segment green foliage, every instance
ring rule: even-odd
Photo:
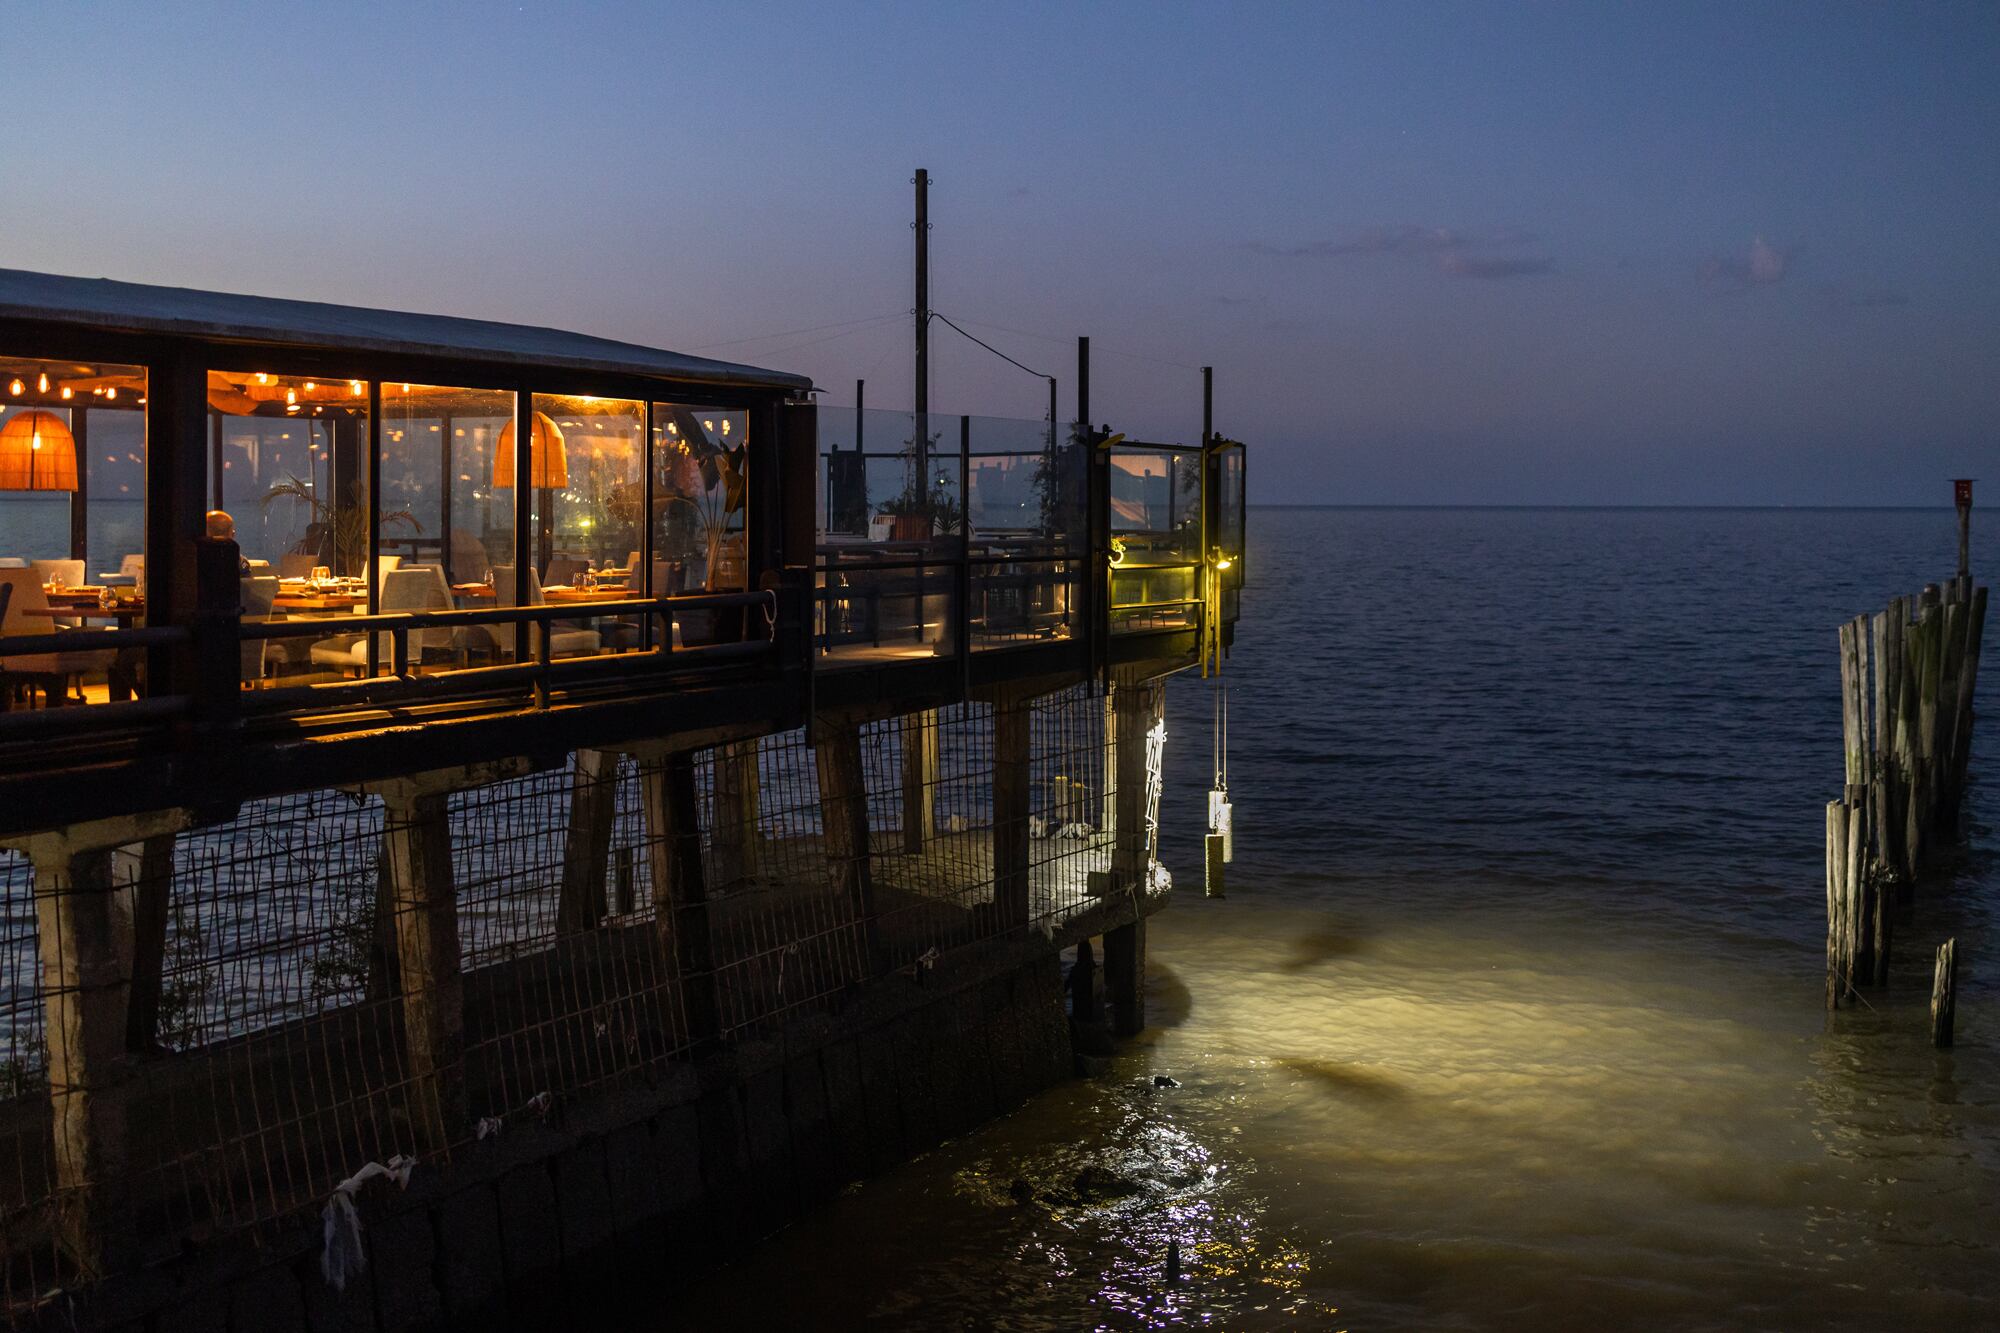
[[[266,509],[283,498],[308,506],[313,527],[323,534],[322,542],[330,537],[338,571],[348,572],[358,568],[366,558],[368,539],[368,505],[364,487],[359,481],[350,486],[344,502],[334,503],[322,499],[314,485],[293,475],[272,486],[260,502]],[[381,527],[405,524],[414,532],[422,533],[422,526],[410,511],[400,509],[381,514]],[[324,553],[324,545],[314,554]]]

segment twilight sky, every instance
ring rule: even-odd
[[[933,306],[1060,383],[1070,413],[1076,333],[1093,335],[1093,415],[1137,436],[1191,439],[1199,429],[1198,364],[1217,366],[1217,427],[1252,444],[1254,501],[1353,503],[1948,503],[1948,475],[2000,476],[2000,7],[1991,4],[840,6],[501,4],[68,6],[0,1],[8,42],[0,157],[0,265],[541,323],[811,373],[837,408],[865,375],[871,406],[909,405],[910,169],[932,170]],[[934,408],[1039,417],[1046,387],[940,328],[934,336]]]

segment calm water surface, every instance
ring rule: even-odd
[[[1967,849],[1904,918],[1893,985],[1829,1024],[1823,1013],[1822,805],[1841,783],[1836,624],[1951,572],[1956,540],[1948,511],[1256,511],[1241,646],[1228,672],[1238,849],[1226,902],[1198,897],[1202,797],[1210,778],[1210,694],[1196,681],[1172,692],[1164,845],[1182,892],[1151,929],[1151,1030],[1099,1081],[1074,1083],[845,1197],[762,1247],[641,1322],[663,1327],[1583,1329],[1587,1328],[2000,1327],[2000,1064],[1994,1046],[1996,876],[1988,850],[2000,783],[1974,781]],[[1925,1039],[1930,953],[1946,934],[1961,940],[1959,1046],[1938,1054]],[[1121,1173],[1139,1192],[1098,1203],[1051,1202],[1090,1163]],[[1182,1244],[1184,1280],[1163,1281],[1168,1238]],[[1992,723],[1975,745],[1974,769],[1993,772]],[[1997,672],[1988,671],[1978,698],[1990,718]]]

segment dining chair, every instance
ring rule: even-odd
[[[598,631],[558,624],[550,634],[550,651],[553,656],[585,655],[597,652],[602,641]],[[493,571],[497,607],[512,607],[516,605],[514,598],[514,568],[510,566],[496,566]],[[528,570],[528,606],[547,605],[540,579],[531,566]],[[538,652],[543,627],[538,625],[531,628],[532,651]],[[511,631],[506,626],[494,626],[503,644],[511,641]]]
[[[72,680],[76,679],[81,698],[81,676],[90,672],[109,669],[115,656],[114,651],[95,649],[15,655],[0,660],[0,667],[11,684],[17,677],[31,689],[41,683],[47,703],[52,707],[64,703]],[[57,623],[45,614],[50,609],[41,574],[31,568],[0,568],[0,581],[9,585],[4,619],[0,619],[0,637],[51,633]]]
[[[385,575],[377,608],[382,613],[427,610],[451,610],[451,592],[440,567],[425,565],[394,569]],[[366,634],[335,635],[315,642],[309,656],[313,665],[332,666],[365,674],[367,667]],[[427,649],[447,647],[453,638],[451,628],[412,630],[407,635],[409,663],[420,666]],[[378,663],[387,664],[393,662],[393,636],[385,631],[377,634]]]
[[[240,579],[241,619],[247,622],[268,622],[271,618],[273,603],[280,587],[276,576],[262,574]],[[240,646],[242,683],[253,685],[261,683],[266,673],[266,665],[272,644],[270,640],[253,639],[242,641]]]

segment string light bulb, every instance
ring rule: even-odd
[[[49,381],[46,372],[39,374],[37,384],[38,392],[46,394],[49,389]]]
[[[105,391],[106,400],[115,400],[117,396],[117,388],[114,386],[108,386]]]
[[[11,381],[9,385],[9,391],[11,395],[18,396],[24,392],[25,384],[18,378]]]
[[[66,385],[61,388],[60,393],[61,400],[70,400],[73,396],[73,391],[72,387]]]

